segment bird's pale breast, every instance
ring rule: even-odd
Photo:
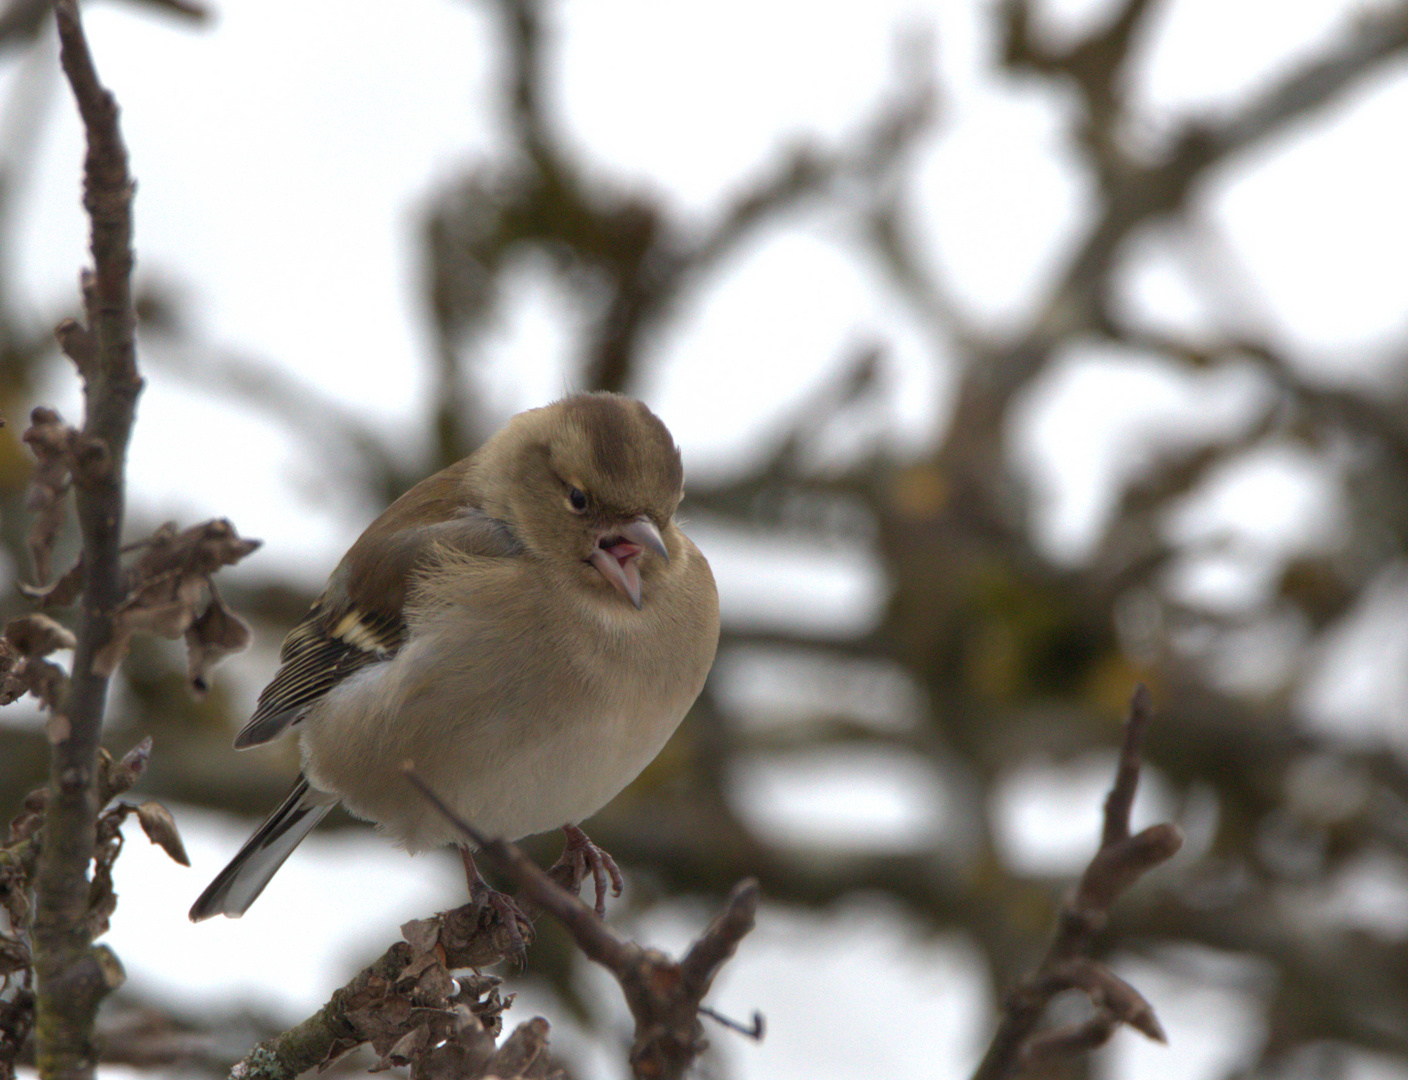
[[[556,585],[521,560],[482,560],[483,568],[434,591],[440,602],[414,616],[409,641],[396,657],[358,673],[330,693],[302,725],[305,771],[314,786],[341,796],[352,812],[374,821],[412,851],[462,839],[432,808],[408,796],[401,764],[407,760],[458,812],[486,834],[514,839],[583,820],[606,804],[657,755],[697,696],[712,662],[718,635],[717,604],[706,562],[691,543],[669,569],[707,592],[708,604],[686,604],[678,587],[651,597],[640,612],[618,602],[608,607],[595,598],[567,604]]]

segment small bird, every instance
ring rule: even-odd
[[[575,885],[592,869],[598,912],[604,911],[605,867],[620,893],[619,870],[576,826],[616,796],[656,756],[697,697],[715,657],[719,631],[718,593],[707,561],[673,519],[683,494],[681,457],[666,426],[641,402],[611,393],[585,393],[516,415],[474,454],[417,484],[376,519],[346,553],[306,617],[283,642],[280,667],[234,742],[238,749],[265,743],[292,727],[299,732],[303,769],[291,792],[194,903],[190,919],[242,915],[300,842],[338,801],[413,853],[453,842],[461,845],[472,887],[482,885],[462,835],[411,786],[403,772],[406,762],[459,815],[485,835],[513,840],[562,826],[569,837],[563,859]]]

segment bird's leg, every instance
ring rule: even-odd
[[[620,869],[611,855],[596,845],[577,825],[563,825],[566,838],[563,853],[550,870],[550,874],[574,894],[578,893],[589,870],[595,886],[595,910],[598,916],[604,916],[608,879],[613,897],[621,896],[624,884]]]
[[[491,887],[481,875],[469,848],[461,845],[459,849],[463,862],[470,899],[474,901],[480,898],[498,915],[508,929],[512,948],[520,964],[526,955],[526,946],[519,927],[520,920],[531,928],[532,921],[514,898]]]

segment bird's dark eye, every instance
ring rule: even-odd
[[[567,497],[570,508],[576,513],[582,513],[587,509],[588,501],[587,496],[579,488],[573,487],[569,489]]]

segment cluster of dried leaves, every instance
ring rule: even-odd
[[[0,908],[6,916],[0,930],[0,1080],[10,1080],[27,1044],[34,1022],[33,960],[27,930],[32,915],[33,893],[42,831],[49,791],[41,786],[26,796],[20,812],[10,824],[4,847],[0,849]],[[150,761],[151,740],[147,738],[118,761],[105,751],[99,751],[96,792],[105,809],[97,819],[85,926],[90,941],[107,932],[117,901],[111,873],[123,846],[122,824],[134,815],[146,836],[183,867],[190,864],[170,811],[154,800],[136,804],[117,800],[138,782]],[[122,968],[109,952],[106,972],[114,986],[122,982]]]
[[[260,541],[241,538],[228,520],[216,519],[181,530],[173,523],[164,524],[148,538],[125,547],[124,552],[139,552],[123,572],[123,598],[117,607],[112,637],[93,659],[96,673],[109,677],[126,654],[133,634],[146,633],[170,639],[185,637],[188,653],[188,677],[194,693],[204,693],[211,668],[220,660],[249,646],[251,630],[220,598],[212,576],[221,568],[238,562],[260,546]],[[75,478],[96,465],[79,430],[65,423],[55,410],[42,406],[33,410],[24,438],[38,461],[26,502],[35,515],[28,539],[37,585],[20,587],[25,594],[45,608],[70,606],[83,588],[83,560],[51,582],[53,555]],[[45,651],[25,651],[6,631],[6,648],[0,654],[0,664],[6,669],[5,704],[29,690],[48,708],[53,709],[62,688],[62,672],[42,657],[57,649],[73,647],[73,637],[44,616],[30,615],[15,632]]]
[[[761,892],[756,880],[746,879],[735,885],[722,909],[679,961],[658,950],[620,937],[608,927],[598,911],[584,904],[578,895],[579,880],[567,889],[553,872],[544,872],[516,844],[482,835],[470,823],[457,815],[409,765],[406,778],[474,847],[514,883],[533,908],[551,914],[568,933],[586,957],[612,973],[635,1020],[635,1034],[629,1058],[633,1076],[655,1080],[675,1080],[686,1075],[706,1046],[700,1016],[706,1014],[758,1040],[763,1036],[763,1019],[756,1013],[751,1030],[723,1019],[702,1004],[722,966],[734,955],[740,942],[754,927]]]
[[[227,520],[217,519],[182,530],[170,523],[122,551],[136,554],[122,571],[122,590],[107,643],[94,655],[93,670],[106,678],[117,668],[137,632],[187,640],[189,683],[196,693],[204,692],[209,669],[222,658],[249,645],[249,627],[222,603],[212,577],[222,567],[234,564],[259,546],[259,541],[242,539]],[[73,489],[113,467],[106,447],[69,425],[51,408],[37,407],[23,437],[37,461],[25,504],[34,514],[27,540],[37,583],[20,589],[43,609],[73,605],[85,587],[83,560],[51,582],[55,546],[61,535]],[[0,854],[0,1080],[9,1080],[30,1038],[35,1022],[34,958],[31,935],[40,844],[51,789],[41,786],[26,796]],[[134,815],[147,836],[183,866],[189,863],[171,814],[159,803],[114,801],[136,783],[149,763],[150,739],[116,762],[105,750],[97,753],[96,802],[103,809],[96,820],[84,928],[89,942],[106,932],[117,901],[111,872],[123,845],[122,824]],[[0,638],[0,706],[31,693],[48,714],[48,734],[55,745],[69,736],[69,722],[62,712],[70,677],[51,655],[77,646],[75,633],[41,610],[11,619]],[[113,988],[124,979],[119,961],[104,949],[103,976]]]
[[[413,1080],[496,1077],[506,1080],[550,1080],[563,1076],[548,1056],[548,1022],[538,1017],[521,1024],[499,1047],[503,1016],[514,996],[499,994],[500,980],[478,971],[516,953],[517,948],[501,911],[482,900],[402,925],[402,939],[336,992],[324,1007],[295,1028],[257,1046],[231,1073],[246,1080],[293,1075],[313,1068],[324,1069],[365,1043],[378,1055],[372,1071],[408,1066]]]
[[[74,648],[76,640],[72,632],[48,616],[36,612],[15,618],[8,623],[0,642],[0,705],[10,704],[26,693],[32,693],[45,710],[53,710],[61,700],[67,679],[64,669],[46,658],[53,652]]]
[[[499,995],[500,980],[474,971],[456,978],[451,970],[484,964],[480,914],[493,915],[488,909],[470,907],[407,923],[401,928],[404,939],[389,952],[390,973],[368,968],[341,996],[348,1033],[336,1039],[319,1065],[325,1066],[366,1041],[379,1055],[373,1071],[408,1065],[414,1078],[547,1075],[547,1022],[538,1019],[521,1026],[515,1037],[520,1049],[532,1044],[534,1052],[517,1063],[513,1072],[500,1071],[496,1041],[502,1029],[501,1015],[514,998]]]

